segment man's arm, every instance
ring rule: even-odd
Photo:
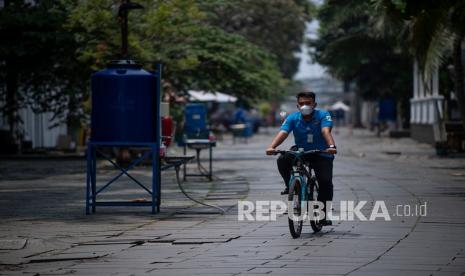
[[[266,154],[269,155],[273,155],[275,151],[276,147],[277,147],[287,138],[289,134],[285,131],[283,131],[281,130],[275,137],[271,143],[266,151]]]
[[[321,130],[323,136],[325,140],[328,145],[335,145],[335,143],[331,133],[331,128],[333,127],[323,127]],[[328,153],[335,154],[337,153],[337,149],[335,148],[329,148],[327,149]]]

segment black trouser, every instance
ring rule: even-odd
[[[317,180],[319,184],[319,191],[317,200],[324,203],[326,206],[326,201],[331,201],[333,197],[333,185],[332,180],[333,162],[333,158],[324,157],[316,154],[308,154],[303,157],[304,160],[309,162],[315,173]],[[286,187],[289,185],[290,175],[295,157],[289,153],[284,154],[286,155],[282,155],[277,159],[278,169],[280,173],[283,178]]]

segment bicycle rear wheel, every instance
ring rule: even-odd
[[[317,201],[319,189],[318,185],[315,179],[313,177],[309,179],[308,184],[310,188],[310,192],[308,198],[310,202],[315,201]],[[313,228],[314,233],[320,232],[323,226],[321,222],[317,218],[313,216],[309,212],[310,218],[310,222],[312,230]],[[313,212],[313,209],[311,209],[311,212]],[[312,207],[314,206],[308,206],[310,207],[308,208]]]
[[[301,180],[298,178],[294,178],[290,185],[288,197],[288,219],[289,229],[291,234],[294,239],[300,237],[302,231],[303,221],[302,216],[301,218],[302,212],[302,208],[301,203],[302,199],[301,190]]]

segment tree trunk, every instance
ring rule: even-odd
[[[464,70],[464,66],[462,62],[462,44],[464,37],[462,33],[455,38],[453,46],[453,51],[454,73],[454,91],[457,98],[458,106],[461,114],[462,124],[465,130],[465,93]]]
[[[5,79],[6,87],[6,91],[5,108],[4,115],[9,128],[9,137],[17,143],[16,135],[17,117],[17,101],[18,79],[18,71],[16,67],[15,60],[15,55],[9,54],[5,59],[5,69],[6,75]],[[8,7],[12,1],[10,0],[4,0],[4,8]]]
[[[362,103],[359,89],[357,87],[353,93],[352,106],[351,105],[352,111],[352,126],[355,128],[362,128],[363,126],[362,122],[361,121],[361,107]]]
[[[9,128],[10,136],[17,142],[16,132],[17,122],[17,115],[18,107],[17,102],[18,80],[18,72],[14,61],[14,57],[8,57],[6,60],[6,97],[5,116],[7,120]]]

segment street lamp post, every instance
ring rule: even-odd
[[[136,3],[133,3],[129,0],[122,0],[120,5],[119,7],[118,16],[120,20],[121,24],[121,37],[122,41],[121,46],[121,55],[122,59],[127,59],[128,57],[128,12],[131,10],[137,9],[141,9],[145,8],[141,5]]]

